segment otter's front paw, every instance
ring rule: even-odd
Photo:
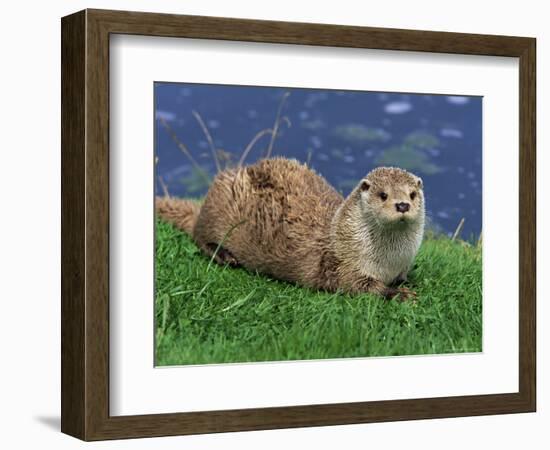
[[[415,298],[417,297],[417,293],[405,287],[400,287],[398,288],[388,288],[384,296],[389,299],[395,299],[401,301],[411,301],[416,304]]]
[[[416,304],[416,299],[417,295],[416,292],[404,287],[400,287],[402,288],[398,288],[399,294],[399,295],[398,299],[402,301],[411,301]]]

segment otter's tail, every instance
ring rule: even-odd
[[[197,221],[200,211],[201,205],[194,201],[167,197],[156,197],[155,202],[155,207],[157,215],[168,222],[192,236],[194,227]]]

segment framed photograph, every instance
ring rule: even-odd
[[[62,431],[84,440],[98,440],[527,412],[536,409],[535,256],[536,211],[535,38],[95,10],[87,10],[62,18]]]

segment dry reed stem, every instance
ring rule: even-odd
[[[240,158],[238,163],[238,167],[241,167],[253,147],[260,138],[267,134],[272,134],[274,130],[270,128],[259,131],[249,143],[243,152]]]
[[[278,133],[278,131],[281,121],[282,121],[280,116],[284,105],[287,99],[290,95],[290,92],[286,91],[284,94],[279,104],[275,121],[271,138],[265,158],[269,158],[271,155],[275,139]],[[290,127],[290,121],[286,118],[287,123],[288,123]]]
[[[159,117],[160,122],[167,131],[172,139],[185,156],[186,156],[194,167],[209,185],[210,183],[210,179],[208,175],[195,160],[192,156],[190,152],[183,142],[181,142],[172,128],[166,121],[163,117]]]
[[[460,234],[463,228],[465,220],[465,218],[462,218],[459,223],[451,239],[453,241],[455,241]]]
[[[307,152],[306,166],[310,168],[311,168],[311,161],[313,153],[313,151],[310,147]]]
[[[211,135],[205,123],[200,115],[197,111],[193,110],[192,113],[195,118],[201,127],[206,137],[209,144],[216,167],[216,173],[219,173],[221,170],[221,168],[214,143]]]
[[[170,194],[169,193],[168,188],[161,175],[159,175],[158,178],[159,182],[161,186],[165,197],[167,198],[171,198]]]

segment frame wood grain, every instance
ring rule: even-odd
[[[535,411],[536,405],[536,260],[536,164],[535,81],[536,41],[532,38],[281,22],[99,10],[87,10],[62,18],[62,345],[62,432],[86,440],[97,440],[345,424],[525,412]],[[519,392],[502,394],[249,409],[132,416],[109,416],[109,35],[118,33],[141,35],[393,50],[519,57],[520,85],[520,139],[519,143],[520,173],[519,237],[520,241],[519,282]]]

